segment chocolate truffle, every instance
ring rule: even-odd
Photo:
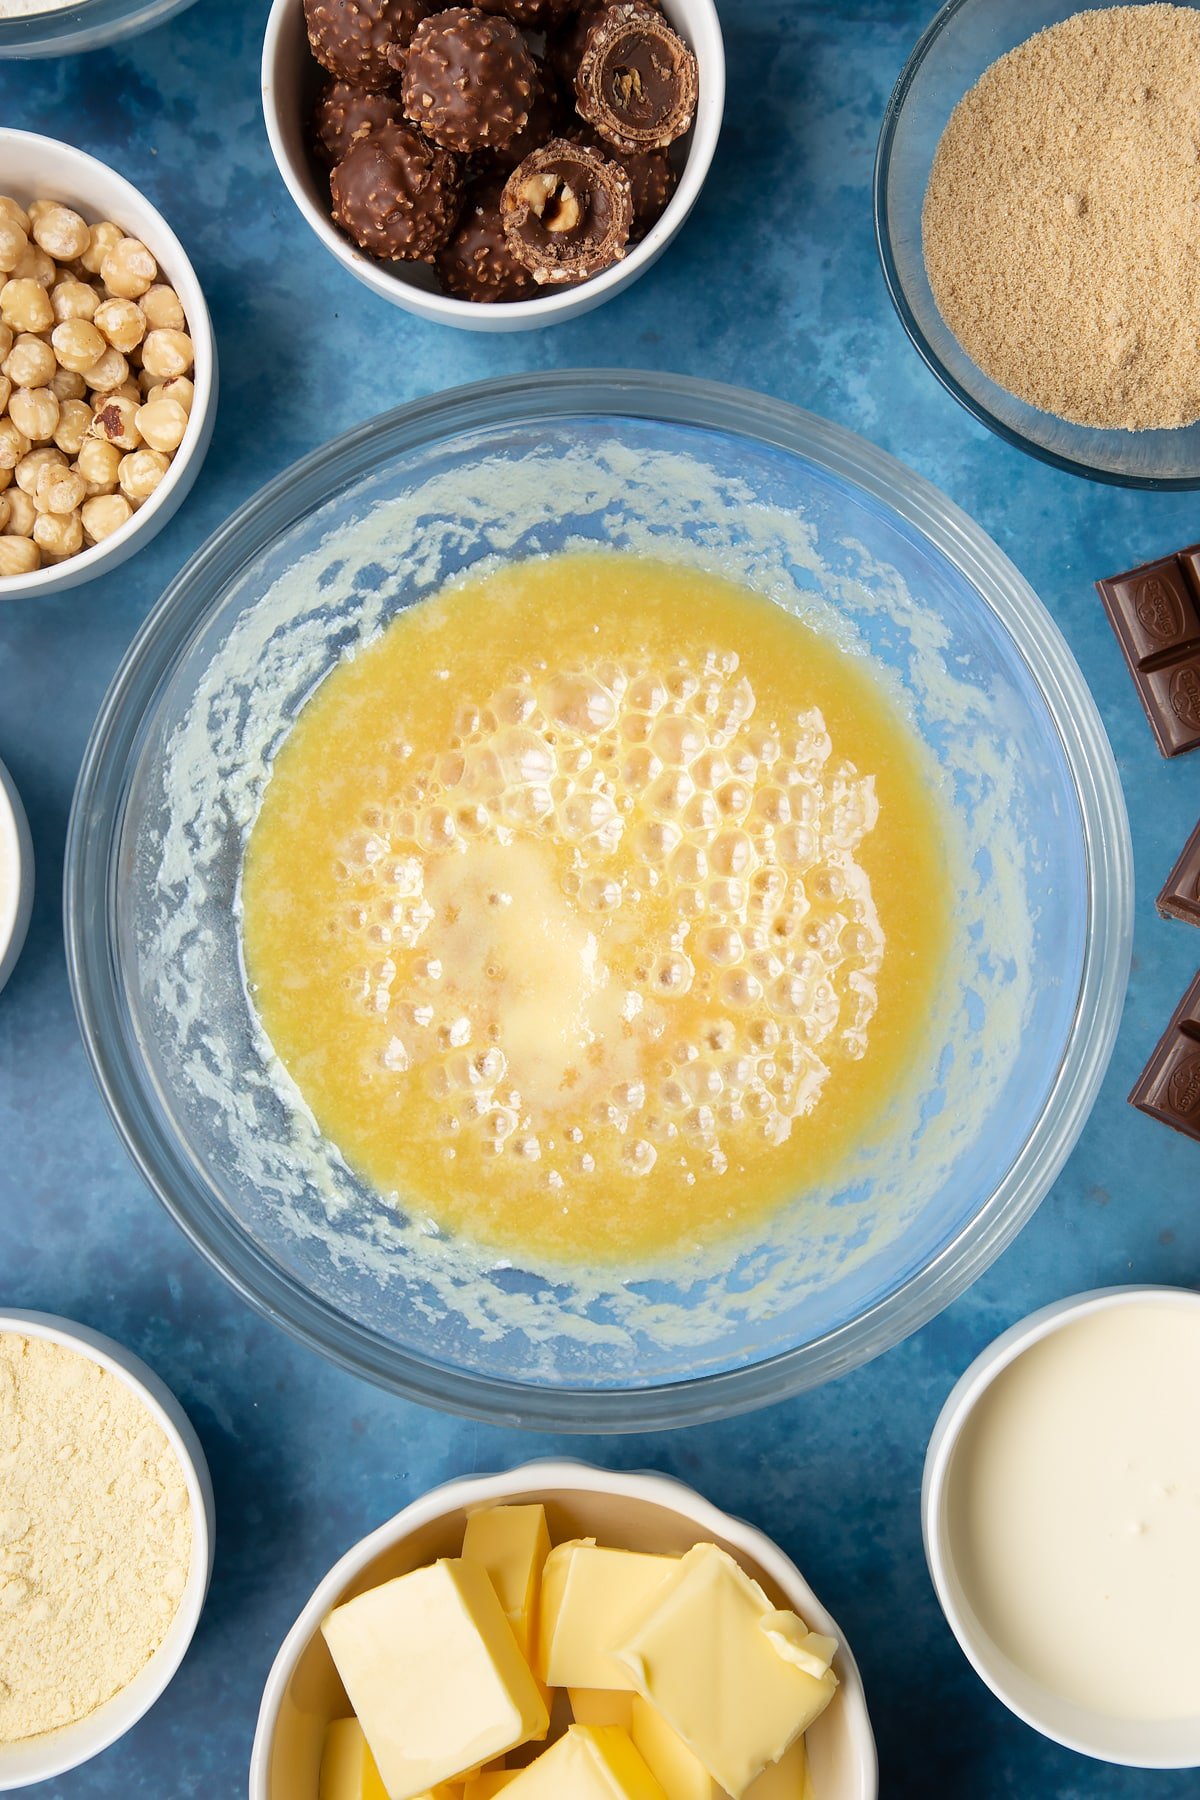
[[[678,183],[679,175],[668,150],[662,149],[634,152],[621,151],[598,136],[589,126],[578,124],[568,134],[573,141],[589,144],[603,155],[623,168],[630,180],[633,215],[630,242],[639,241],[661,217]]]
[[[698,92],[696,56],[661,16],[648,12],[644,5],[621,0],[602,13],[588,34],[574,83],[579,114],[605,139],[625,152],[664,148],[688,130],[694,118]]]
[[[358,88],[339,80],[332,80],[326,84],[315,106],[312,124],[314,153],[327,168],[341,161],[354,142],[371,130],[388,123],[403,123],[403,109],[397,96]]]
[[[491,154],[493,164],[506,171],[516,167],[526,156],[560,134],[574,114],[573,94],[569,105],[553,73],[545,63],[535,57],[539,89],[533,101],[525,127],[503,147],[494,148]]]
[[[491,14],[504,16],[525,30],[548,30],[574,12],[578,0],[476,0],[480,9]]]
[[[354,143],[330,176],[334,220],[360,248],[378,257],[399,260],[432,260],[454,229],[462,198],[462,179],[458,162],[449,152],[429,143],[408,125],[394,123],[382,125]]]
[[[532,54],[520,30],[507,18],[493,17],[475,7],[456,6],[432,16],[419,24],[409,47],[402,88],[406,116],[432,140],[447,149],[463,153],[503,147],[526,126],[537,90],[537,73]]]
[[[514,256],[507,243],[500,214],[500,198],[504,177],[494,174],[477,179],[468,189],[456,230],[435,259],[445,291],[458,298],[483,303],[507,302],[535,296],[539,290],[529,269]]]
[[[629,179],[624,170],[591,147],[558,138],[526,158],[508,178],[501,197],[501,213],[507,242],[514,255],[529,268],[538,284],[561,284],[586,279],[623,257],[632,222],[632,203]]]
[[[310,46],[316,59],[335,77],[360,88],[382,90],[395,85],[396,75],[387,58],[390,46],[407,46],[417,25],[431,10],[430,0],[303,0]]]
[[[591,30],[607,8],[611,0],[584,0],[577,12],[569,13],[560,24],[548,28],[546,52],[549,63],[564,86],[574,93],[574,80]],[[657,0],[638,0],[646,11],[652,13],[659,11]]]

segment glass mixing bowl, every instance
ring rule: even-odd
[[[884,115],[875,167],[874,200],[877,243],[887,286],[901,321],[922,358],[948,391],[974,416],[1007,441],[1063,470],[1116,484],[1157,489],[1185,489],[1200,486],[1200,424],[1177,430],[1116,431],[1078,425],[1035,409],[991,381],[967,355],[941,318],[926,272],[922,246],[922,212],[933,156],[953,108],[995,60],[1041,30],[1083,11],[1086,0],[948,0],[928,26],[902,69]]]
[[[192,5],[195,0],[77,0],[73,3],[0,20],[0,59],[50,56],[91,51],[151,29]]]
[[[997,547],[933,488],[854,435],[765,397],[675,377],[589,372],[500,379],[405,406],[322,448],[269,486],[215,534],[168,589],[136,637],[98,717],[79,780],[67,845],[66,910],[69,970],[86,1047],[108,1106],[138,1166],[187,1234],[249,1301],[342,1364],[407,1395],[469,1414],[558,1429],[623,1430],[680,1424],[752,1407],[826,1379],[884,1350],[954,1298],[1000,1252],[1041,1200],[1081,1129],[1111,1051],[1128,967],[1132,893],[1128,830],[1113,758],[1081,674],[1047,613]],[[958,898],[947,972],[910,1091],[881,1107],[878,1137],[828,1191],[798,1199],[750,1242],[729,1243],[704,1270],[610,1273],[498,1262],[446,1238],[366,1189],[322,1138],[273,1058],[245,994],[237,916],[242,852],[276,748],[316,681],[406,604],[489,561],[602,543],[736,576],[812,621],[869,662],[909,716],[943,800]]]

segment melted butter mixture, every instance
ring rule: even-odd
[[[935,804],[914,738],[865,667],[767,600],[722,580],[645,559],[593,553],[514,565],[401,613],[380,638],[329,674],[280,750],[247,851],[243,880],[245,956],[252,997],[271,1041],[327,1136],[376,1189],[485,1245],[559,1259],[648,1258],[713,1242],[820,1184],[880,1125],[890,1097],[915,1064],[949,932],[949,889]]]

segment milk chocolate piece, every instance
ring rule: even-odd
[[[1168,758],[1200,746],[1200,545],[1194,545],[1173,555],[1095,583],[1122,649],[1161,753]]]
[[[589,31],[575,80],[577,106],[582,117],[604,138],[625,152],[664,148],[688,131],[693,121],[698,97],[698,70],[694,54],[661,16],[633,0],[623,0],[606,8]]]
[[[462,201],[462,177],[457,159],[449,152],[427,142],[418,132],[404,124],[385,124],[354,143],[330,176],[334,221],[364,250],[378,257],[395,260],[431,260],[453,231]]]
[[[526,158],[508,178],[501,197],[501,214],[508,243],[514,255],[530,269],[536,282],[559,284],[587,279],[623,257],[632,222],[631,184],[624,170],[592,148],[558,138]]]
[[[1128,1099],[1133,1105],[1181,1133],[1200,1141],[1200,976],[1199,972],[1189,986]]]
[[[396,76],[388,60],[389,48],[407,46],[419,22],[431,12],[433,0],[303,0],[309,42],[316,59],[334,76],[359,88],[383,90],[395,84]]]
[[[537,71],[530,48],[519,29],[508,18],[491,16],[476,7],[456,6],[430,16],[419,25],[408,48],[401,89],[407,117],[428,137],[448,150],[464,153],[504,147],[525,128],[538,90]]]
[[[343,81],[331,80],[323,89],[313,111],[313,145],[315,156],[328,168],[341,161],[353,143],[373,129],[388,123],[403,123],[403,108],[397,95],[355,87]]]
[[[1185,846],[1157,899],[1157,909],[1162,915],[1200,924],[1200,824],[1198,824]]]
[[[459,222],[449,241],[437,255],[437,266],[445,291],[458,298],[483,303],[502,303],[536,296],[539,290],[529,269],[513,255],[506,238],[500,214],[500,199],[504,176],[495,174],[479,179],[468,188]]]

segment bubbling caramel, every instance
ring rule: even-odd
[[[547,1258],[648,1257],[714,1241],[821,1180],[878,1122],[920,1039],[948,930],[947,884],[923,767],[910,736],[864,667],[771,603],[708,575],[632,557],[588,555],[517,564],[404,611],[380,638],[339,665],[309,702],[279,753],[247,851],[243,877],[244,941],[251,996],[273,1045],[327,1136],[380,1193],[478,1241]]]
[[[869,880],[854,853],[878,816],[873,781],[836,758],[819,709],[811,708],[771,726],[756,719],[756,692],[730,649],[703,657],[514,668],[482,705],[465,705],[445,748],[408,760],[394,805],[372,808],[369,827],[346,834],[336,873],[355,894],[344,921],[362,959],[345,981],[374,1031],[380,1068],[422,1083],[443,1103],[447,1137],[474,1136],[486,1153],[544,1164],[549,1185],[608,1166],[636,1181],[676,1146],[689,1171],[725,1172],[731,1134],[782,1145],[797,1118],[815,1108],[830,1074],[826,1046],[864,1056],[885,943]]]

